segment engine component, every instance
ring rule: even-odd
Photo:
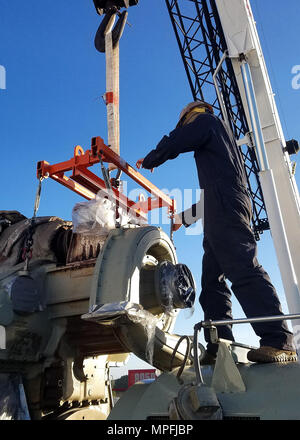
[[[30,418],[27,405],[21,375],[12,373],[6,374],[0,374],[0,400],[1,404],[0,411],[0,420],[29,420]]]
[[[299,143],[297,140],[293,139],[286,142],[286,146],[285,150],[287,151],[289,155],[297,154],[298,153],[300,148]]]
[[[173,264],[169,261],[163,261],[159,263],[153,264],[153,259],[149,265],[149,260],[146,260],[146,263],[142,269],[140,282],[142,286],[141,290],[142,294],[141,303],[145,308],[153,313],[171,312],[175,309],[191,308],[195,300],[195,283],[192,274],[186,265],[182,264]]]
[[[179,391],[178,396],[170,402],[169,413],[171,420],[222,420],[222,409],[213,388],[203,384],[199,385],[192,385],[188,384],[183,386]]]
[[[22,314],[33,313],[39,311],[41,307],[41,303],[40,296],[36,283],[30,275],[26,272],[20,272],[18,277],[16,278],[11,287],[11,292],[10,292],[13,311],[16,313]]]
[[[179,309],[192,305],[195,286],[191,274],[185,265],[178,264],[175,249],[169,237],[160,228],[149,226],[128,226],[110,230],[107,235],[72,233],[71,224],[55,217],[39,217],[34,223],[32,253],[26,274],[21,256],[30,222],[27,218],[7,227],[0,235],[0,257],[3,263],[0,268],[0,323],[3,336],[0,353],[0,374],[8,375],[11,369],[22,377],[31,418],[106,418],[112,407],[112,399],[108,377],[109,364],[114,356],[127,357],[130,351],[164,371],[181,366],[184,361],[189,366],[192,359],[185,360],[186,348],[184,343],[180,344],[180,350],[171,358],[180,337],[171,334]],[[92,404],[93,411],[88,410]]]
[[[197,420],[197,412],[198,402],[202,404],[199,408],[205,408],[205,401],[209,400],[209,412],[218,406],[222,409],[222,415],[218,408],[214,415],[225,420],[299,420],[299,387],[297,386],[300,369],[299,362],[282,364],[236,364],[241,376],[247,387],[246,392],[219,392],[214,390],[213,394],[206,388],[207,394],[201,386],[195,394],[192,387],[195,377],[195,371],[193,367],[185,368],[181,377],[184,382],[184,386],[180,385],[176,377],[176,369],[171,373],[163,373],[153,382],[149,384],[137,383],[130,387],[111,412],[107,420],[149,420],[153,421],[172,420],[183,416],[183,412],[179,415],[171,411],[171,402],[180,397],[175,408],[178,414],[178,409],[188,412],[189,419]],[[214,369],[212,365],[202,366],[204,382],[207,386],[211,386]],[[214,392],[217,399],[213,404]],[[287,398],[278,397],[283,395]]]
[[[84,320],[109,327],[125,351],[132,352],[142,359],[163,371],[170,370],[172,353],[180,337],[171,334],[178,311],[177,307],[180,290],[178,279],[184,280],[180,265],[171,271],[170,268],[177,265],[177,259],[174,247],[168,236],[158,228],[150,226],[136,227],[119,228],[111,231],[97,260],[91,293],[90,311],[82,316]],[[163,301],[170,306],[168,311],[162,301],[162,297],[159,291],[164,266],[169,268],[169,283],[171,287],[163,296]],[[183,362],[186,349],[184,342],[177,353],[173,362],[174,368]],[[189,278],[187,289],[194,285]],[[171,305],[174,297],[176,305]],[[118,275],[116,278],[116,268],[118,268]],[[154,277],[157,269],[158,276]],[[185,277],[186,284],[189,277]],[[167,300],[166,294],[170,295]],[[145,275],[148,270],[149,274]]]

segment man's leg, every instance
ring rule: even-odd
[[[231,293],[226,283],[224,275],[206,238],[204,236],[203,244],[204,254],[202,263],[201,294],[199,300],[204,313],[204,320],[217,320],[232,319],[231,306]],[[234,340],[234,338],[231,330],[231,326],[218,326],[218,336],[223,339]],[[207,350],[211,355],[216,355],[218,345],[210,343],[209,331],[205,328],[204,333],[205,339],[207,343]]]
[[[226,194],[219,193],[219,210],[215,214],[217,221],[213,224],[208,225],[207,238],[216,258],[225,275],[232,283],[231,288],[242,307],[247,317],[257,317],[283,314],[278,296],[269,276],[257,260],[257,245],[250,226],[251,211],[249,199],[242,193],[238,193],[232,198]],[[294,350],[293,337],[284,321],[275,321],[252,325],[256,334],[261,338],[260,346],[269,346],[285,350]]]

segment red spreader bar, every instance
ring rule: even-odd
[[[99,137],[92,138],[91,149],[84,152],[81,146],[76,146],[74,150],[74,156],[69,160],[52,165],[45,161],[38,162],[37,167],[37,175],[39,179],[49,177],[82,196],[88,200],[94,199],[100,190],[114,199],[116,203],[128,212],[129,210],[145,220],[147,220],[146,214],[153,209],[167,207],[171,216],[174,216],[176,209],[175,200],[169,197],[138,172],[110,148],[104,144],[103,139]],[[105,181],[89,170],[88,168],[100,162],[100,158],[103,162],[112,163],[120,170],[151,194],[147,200],[139,200],[137,203],[129,199],[114,186],[114,179],[110,179],[111,189],[107,188]],[[71,171],[72,173],[69,177],[64,174]]]

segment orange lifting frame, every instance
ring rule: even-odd
[[[163,207],[167,207],[172,220],[176,211],[176,205],[175,200],[171,198],[160,190],[147,179],[132,167],[109,147],[105,145],[102,138],[98,137],[92,138],[91,149],[84,152],[81,146],[76,146],[74,150],[74,156],[69,160],[52,165],[45,161],[38,162],[37,167],[37,176],[39,179],[49,177],[80,195],[89,200],[94,199],[100,190],[114,199],[117,204],[128,211],[130,210],[143,219],[147,220],[146,215],[150,210]],[[100,158],[103,162],[112,163],[120,170],[151,194],[147,200],[139,200],[137,203],[129,199],[113,185],[113,179],[110,180],[111,184],[111,191],[106,186],[105,181],[100,178],[89,170],[88,168],[100,162]],[[69,177],[64,174],[70,170],[73,174]]]

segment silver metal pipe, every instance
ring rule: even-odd
[[[279,200],[277,189],[278,185],[274,178],[273,171],[269,165],[259,113],[256,97],[256,89],[255,91],[250,65],[244,60],[241,61],[241,70],[251,121],[253,133],[255,140],[255,148],[260,167],[259,178],[263,192],[267,212],[280,270],[286,297],[288,301],[289,310],[297,313],[300,309],[300,298],[299,283],[296,274],[296,267],[292,257],[286,228],[282,211],[282,201]],[[295,343],[299,351],[300,322],[294,320],[293,325]],[[261,84],[255,84],[259,88]]]
[[[288,314],[290,315],[285,315],[269,316],[265,317],[249,318],[242,319],[226,320],[218,320],[214,321],[210,320],[205,321],[201,321],[201,326],[205,328],[208,328],[213,326],[230,325],[238,324],[251,323],[257,323],[273,321],[300,319],[300,314]]]
[[[213,75],[213,80],[215,87],[217,95],[220,105],[223,116],[224,119],[228,126],[229,126],[229,120],[227,112],[222,93],[220,92],[218,84],[216,77],[219,72],[224,61],[227,57],[228,55],[227,51],[225,51]]]
[[[269,169],[269,165],[261,126],[254,88],[249,64],[245,61],[242,61],[241,66],[241,71],[245,90],[251,121],[253,133],[255,140],[257,156],[259,163],[261,172],[262,171]]]

